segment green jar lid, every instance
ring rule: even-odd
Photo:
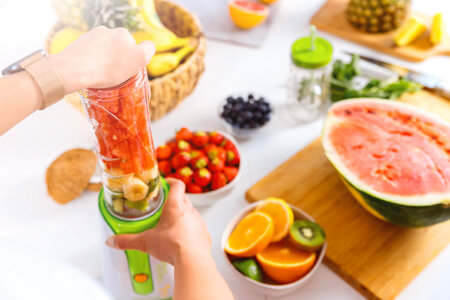
[[[325,66],[330,62],[332,58],[333,48],[331,44],[326,40],[318,37],[314,38],[307,36],[309,37],[304,37],[297,40],[293,43],[291,51],[291,57],[294,64],[300,67],[311,69],[319,68]],[[311,42],[313,39],[315,47],[312,47]]]

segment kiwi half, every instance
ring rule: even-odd
[[[299,248],[304,250],[311,251],[316,251],[320,249],[323,245],[325,243],[326,237],[325,233],[322,227],[316,223],[310,221],[304,220],[296,220],[290,227],[289,234],[289,238],[291,242]]]

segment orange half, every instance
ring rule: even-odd
[[[283,241],[272,243],[261,252],[256,255],[257,260],[267,276],[268,276],[278,283],[285,284],[293,282],[299,279],[309,272],[314,265],[316,258],[316,252],[309,252],[298,249],[292,245],[289,241],[283,239]]]
[[[274,233],[271,242],[276,242],[281,240],[286,237],[289,231],[290,227],[294,221],[294,215],[292,210],[290,207],[283,199],[271,197],[264,200],[257,206],[255,210],[264,212],[271,216],[274,221]]]
[[[264,250],[270,242],[272,238],[274,230],[274,222],[270,216],[263,212],[254,211],[250,213],[241,220],[231,234],[225,247],[225,251],[233,256],[242,257],[251,257]]]
[[[237,0],[232,0],[228,3],[230,16],[234,23],[239,27],[243,29],[249,29],[258,25],[265,21],[265,20],[269,14],[269,9],[263,4],[251,1]]]

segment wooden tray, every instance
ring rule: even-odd
[[[403,47],[395,47],[393,40],[393,34],[395,31],[386,33],[374,34],[366,33],[355,28],[347,21],[345,14],[345,10],[349,0],[330,0],[311,18],[311,23],[319,29],[346,39],[386,53],[406,60],[415,61],[422,61],[434,55],[450,55],[450,38],[448,37],[440,44],[433,46],[429,40],[429,30],[415,41],[411,44]],[[431,17],[416,12],[412,12],[423,18],[427,23],[431,24]]]
[[[356,289],[370,299],[394,299],[450,242],[450,221],[429,227],[412,229],[399,227],[382,221],[372,216],[357,203],[342,183],[337,173],[324,155],[320,140],[318,139],[277,168],[247,191],[246,196],[248,201],[252,202],[272,196],[280,197],[304,210],[323,226],[327,234],[328,246],[323,262]],[[450,102],[425,92],[403,97],[402,101],[416,104],[432,111],[439,111],[441,116],[450,121]]]

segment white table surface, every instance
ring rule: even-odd
[[[100,262],[100,248],[101,242],[95,193],[87,192],[80,198],[66,205],[58,205],[47,195],[44,178],[46,167],[63,151],[76,147],[90,147],[92,143],[85,118],[64,102],[60,102],[43,112],[35,113],[0,138],[0,205],[0,256],[2,243],[16,242],[29,247],[30,251],[43,251],[76,266],[94,279],[101,277]],[[290,43],[307,32],[309,19],[324,1],[279,0],[280,8],[266,41],[260,49],[248,48],[209,40],[206,57],[206,69],[195,91],[174,111],[152,125],[156,144],[160,144],[173,134],[176,129],[186,125],[193,128],[220,129],[221,125],[216,115],[218,102],[231,93],[238,91],[252,91],[264,94],[277,109],[283,106],[285,95],[284,85],[288,72]],[[244,176],[232,193],[217,202],[214,206],[201,210],[214,241],[213,253],[219,269],[231,287],[237,299],[253,300],[274,299],[253,293],[235,280],[225,268],[218,245],[221,234],[228,221],[245,205],[244,191],[319,135],[322,126],[321,120],[305,125],[289,125],[278,112],[264,134],[241,144],[244,160]],[[0,66],[5,66],[42,46],[47,32],[56,19],[47,0],[0,0]],[[450,299],[450,247],[448,247],[400,294],[398,299]],[[303,299],[363,299],[358,293],[325,266],[321,266],[317,274],[303,287],[293,294],[280,298],[284,300]],[[433,57],[425,62],[416,64],[404,62],[326,34],[319,33],[332,42],[335,48],[363,53],[441,76],[450,76],[450,59],[446,57]],[[415,8],[432,15],[436,11],[450,12],[448,4],[437,0],[415,0]]]

